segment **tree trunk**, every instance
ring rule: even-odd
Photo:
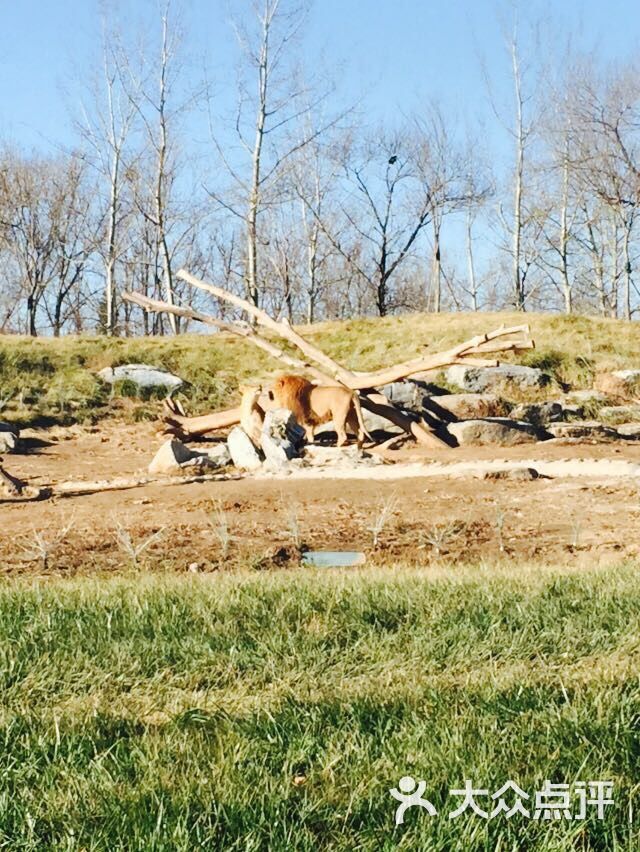
[[[269,39],[269,21],[265,18],[259,68],[258,112],[256,119],[256,128],[252,160],[252,178],[247,217],[247,285],[249,301],[257,307],[259,306],[258,265],[258,253],[257,220],[260,201],[261,169],[261,160],[267,110],[268,75]]]
[[[28,323],[28,334],[32,337],[37,337],[36,317],[37,307],[37,301],[32,292],[28,297],[27,301]]]
[[[470,205],[467,210],[466,225],[467,260],[469,280],[469,287],[472,300],[472,311],[478,312],[478,295],[476,278],[473,251],[472,232],[472,213]]]
[[[440,223],[438,219],[438,215],[434,213],[433,220],[434,240],[432,270],[432,281],[433,313],[439,313],[441,308],[441,259],[440,236]]]
[[[317,274],[317,243],[318,233],[317,228],[314,224],[307,249],[308,290],[307,309],[307,324],[313,324],[315,317],[315,306],[317,282],[316,276]]]
[[[517,311],[525,311],[525,300],[520,268],[521,264],[522,199],[524,163],[524,146],[523,105],[521,89],[521,82],[516,43],[514,38],[512,45],[512,61],[516,100],[516,165],[514,191],[514,215],[512,240],[513,246],[513,267],[512,274],[515,306]]]
[[[629,321],[632,319],[631,305],[631,295],[632,269],[630,249],[631,222],[626,222],[625,226],[623,246],[624,272],[624,318]]]
[[[562,196],[560,216],[560,252],[563,296],[565,313],[572,314],[572,289],[569,276],[568,253],[568,232],[567,219],[568,197],[569,165],[568,138],[565,141],[565,148],[563,162]]]
[[[105,298],[106,310],[105,329],[107,336],[112,336],[115,332],[116,320],[115,297],[115,269],[117,250],[117,224],[118,202],[119,158],[119,152],[115,151],[114,156],[111,175],[111,181],[107,249],[108,253],[106,267]]]
[[[168,48],[167,44],[168,30],[167,14],[162,17],[163,30],[162,41],[162,54],[160,80],[159,107],[158,111],[160,138],[158,148],[156,188],[156,219],[159,241],[162,257],[163,280],[166,299],[169,304],[174,304],[173,287],[173,281],[170,252],[167,242],[165,220],[165,197],[167,138],[166,105],[166,76],[168,64]],[[169,323],[174,334],[179,333],[179,320],[174,314],[169,314]]]
[[[54,309],[53,328],[53,334],[55,338],[59,338],[61,333],[63,300],[64,300],[64,292],[59,291],[57,295]]]

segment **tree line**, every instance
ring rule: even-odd
[[[301,45],[308,9],[289,0],[256,0],[233,25],[241,62],[226,82],[225,116],[220,117],[215,88],[205,81],[195,87],[185,71],[188,37],[169,0],[159,15],[156,45],[135,49],[113,28],[104,30],[101,61],[75,112],[75,147],[50,155],[27,152],[6,143],[0,152],[0,331],[34,335],[97,331],[110,335],[181,333],[190,327],[176,317],[149,316],[119,298],[124,289],[171,302],[197,304],[203,298],[175,275],[180,266],[244,296],[277,317],[294,322],[418,311],[517,309],[550,310],[632,319],[638,311],[638,206],[640,199],[640,68],[631,62],[607,68],[593,58],[565,54],[554,64],[535,61],[514,26],[505,37],[505,59],[509,61],[509,108],[497,107],[490,81],[486,93],[509,148],[509,166],[499,170],[476,134],[442,107],[431,103],[393,125],[367,124],[359,108],[340,105],[335,82],[303,67]],[[188,140],[190,115],[205,115],[209,136],[203,153]]]

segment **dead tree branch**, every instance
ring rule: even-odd
[[[253,327],[239,322],[226,322],[187,307],[177,306],[134,293],[124,293],[122,298],[149,311],[162,311],[195,320],[246,340],[293,369],[307,373],[324,384],[336,384],[344,386],[353,391],[368,391],[361,399],[363,407],[375,412],[404,429],[419,442],[428,446],[446,446],[429,426],[410,417],[398,410],[381,394],[372,393],[373,389],[419,374],[457,364],[466,364],[470,366],[497,366],[497,360],[477,357],[502,352],[516,352],[533,348],[534,344],[529,335],[529,326],[521,325],[498,329],[472,338],[446,351],[420,357],[372,372],[355,372],[344,367],[302,336],[287,321],[277,321],[254,304],[220,287],[201,280],[184,270],[179,270],[177,277],[219,299],[235,306],[257,321],[257,324],[290,343],[302,353],[304,360],[296,357],[257,333]],[[169,431],[184,437],[200,436],[208,432],[233,425],[239,421],[239,408],[200,417],[190,418],[171,408],[165,420]]]

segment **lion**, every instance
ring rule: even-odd
[[[305,429],[307,443],[313,443],[315,427],[332,420],[337,434],[337,446],[341,448],[347,441],[346,426],[357,435],[357,446],[361,449],[364,438],[371,440],[363,421],[358,393],[341,386],[329,386],[315,385],[303,377],[295,375],[285,375],[277,378],[272,387],[270,394],[278,405],[291,411],[300,425]]]

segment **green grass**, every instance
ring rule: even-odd
[[[482,566],[447,570],[371,569],[351,573],[298,571],[179,577],[144,576],[44,581],[12,580],[0,585],[0,671],[2,702],[0,721],[0,848],[15,850],[315,850],[605,850],[638,850],[638,822],[629,823],[628,804],[638,805],[640,742],[640,588],[637,564],[614,569],[581,571]],[[548,778],[554,781],[613,780],[615,805],[602,820],[547,822],[499,817],[489,822],[468,815],[449,821],[446,813],[459,802],[445,795],[467,778],[494,791],[509,778],[531,793]],[[427,781],[427,795],[443,814],[433,818],[409,811],[404,828],[393,826],[394,803],[387,791],[406,773]]]
[[[190,383],[184,392],[193,414],[234,404],[238,400],[237,386],[247,379],[266,378],[282,366],[245,342],[222,335],[189,335],[178,338],[134,339],[76,338],[40,339],[0,336],[0,401],[12,397],[3,416],[23,422],[73,422],[98,419],[108,413],[122,413],[113,400],[131,394],[128,388],[112,390],[94,375],[100,368],[131,362],[145,362],[174,371]],[[640,336],[637,324],[623,321],[553,315],[491,314],[461,314],[443,315],[417,314],[377,319],[365,319],[323,323],[301,330],[348,367],[366,370],[415,357],[418,352],[437,352],[480,332],[500,326],[529,322],[538,349],[515,358],[521,362],[545,368],[559,381],[577,387],[590,387],[595,371],[640,367]],[[126,413],[139,419],[156,416],[158,404],[146,399],[136,406],[134,415],[128,407]]]

